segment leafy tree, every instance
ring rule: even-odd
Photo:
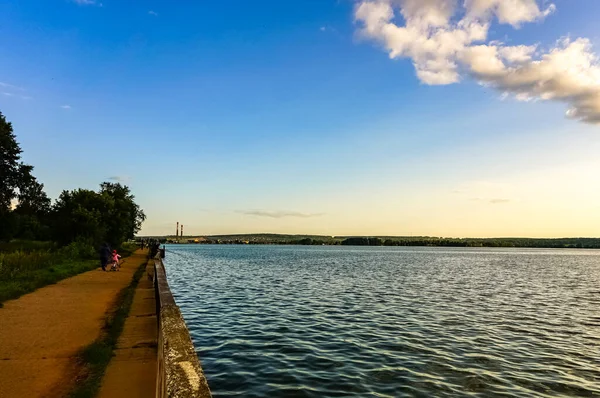
[[[111,203],[107,198],[91,190],[78,189],[73,191],[63,191],[54,205],[52,213],[52,232],[54,240],[64,245],[78,240],[93,244],[97,244],[104,240],[107,235],[107,227],[103,221],[109,213],[111,208]]]
[[[43,185],[39,183],[32,174],[33,167],[20,162],[22,151],[14,134],[12,125],[0,111],[0,178],[3,182],[0,186],[0,240],[7,240],[15,236],[28,239],[39,239],[47,227],[43,225],[50,208],[50,201],[43,189]],[[13,209],[14,199],[18,199],[17,209]]]
[[[104,241],[110,243],[112,247],[117,247],[123,242],[134,237],[135,233],[139,231],[142,223],[145,219],[144,213],[136,203],[128,187],[117,183],[102,183],[99,192],[81,189],[72,191],[63,191],[53,208],[52,214],[54,239],[63,245],[75,241],[82,241],[96,245]]]
[[[13,213],[15,217],[17,225],[14,237],[27,240],[47,240],[50,238],[48,225],[51,202],[47,195],[43,189],[44,187],[32,174],[33,167],[28,165],[20,165],[20,182],[17,195],[18,203]]]
[[[369,244],[369,238],[365,237],[353,237],[345,239],[341,244],[343,245],[356,246],[368,246]]]
[[[0,178],[2,182],[0,186],[0,209],[5,212],[10,211],[11,202],[16,196],[15,190],[18,186],[20,174],[20,166],[19,162],[22,151],[13,132],[12,124],[6,121],[4,116],[0,111]]]
[[[18,203],[15,210],[16,214],[23,215],[36,216],[42,218],[47,216],[51,207],[51,202],[44,190],[44,185],[38,182],[36,178],[32,174],[33,166],[25,165],[20,165],[19,171],[20,173],[20,181],[17,198],[18,198]]]
[[[107,240],[116,245],[133,238],[137,232],[141,229],[142,224],[146,217],[144,213],[135,202],[135,198],[131,193],[129,187],[116,183],[103,182],[100,187],[100,193],[110,204],[110,210],[104,221],[107,228]]]
[[[0,181],[3,181],[0,185],[0,240],[6,240],[11,238],[14,232],[16,224],[15,218],[11,211],[11,202],[16,196],[15,189],[18,183],[20,154],[22,152],[16,140],[11,123],[6,121],[4,116],[0,111]]]
[[[381,246],[383,245],[383,241],[379,238],[375,237],[371,238],[369,238],[369,245],[372,246]]]

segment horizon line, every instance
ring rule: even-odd
[[[462,237],[427,235],[332,235],[297,233],[231,233],[227,234],[186,234],[179,237],[220,237],[243,236],[257,236],[261,235],[282,236],[309,236],[329,238],[356,238],[360,237],[365,238],[424,238],[449,239],[506,239],[545,239],[549,240],[564,239],[600,239],[600,236],[569,236],[547,237],[506,236],[490,237]],[[135,238],[158,237],[176,237],[176,235],[168,234],[155,234],[153,235],[136,235]]]

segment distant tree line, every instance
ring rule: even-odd
[[[600,238],[572,238],[550,239],[520,238],[490,238],[486,239],[476,238],[461,238],[417,237],[338,237],[312,236],[296,237],[288,235],[255,235],[208,236],[200,239],[197,243],[202,244],[242,244],[259,245],[263,244],[272,245],[333,245],[356,246],[375,246],[454,247],[528,248],[569,248],[600,249]],[[186,243],[196,243],[194,240],[186,239]],[[168,239],[169,242],[175,242],[175,239]]]
[[[361,246],[425,246],[448,247],[495,247],[499,248],[503,247],[508,248],[584,248],[593,249],[600,248],[600,239],[594,238],[572,238],[550,239],[520,238],[491,238],[487,239],[467,238],[463,239],[441,238],[395,238],[383,239],[375,237],[370,238],[364,237],[353,237],[345,239],[341,243],[342,245]]]
[[[108,242],[114,247],[131,238],[140,230],[145,214],[135,201],[128,187],[117,183],[103,182],[98,191],[83,189],[62,192],[53,204],[44,190],[44,186],[33,175],[33,166],[21,162],[22,151],[16,139],[11,122],[7,121],[4,115],[0,112],[0,177],[2,181],[0,188],[0,241],[8,241],[12,239],[54,241],[62,245],[77,241],[95,246],[101,242]]]

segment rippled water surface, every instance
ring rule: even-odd
[[[401,397],[520,396],[541,397],[570,396],[600,396],[600,252],[557,250],[520,250],[411,248],[167,245],[166,267],[170,285],[187,322],[214,397]]]

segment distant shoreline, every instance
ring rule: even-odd
[[[472,247],[513,248],[557,248],[580,249],[600,249],[600,238],[456,238],[428,237],[358,236],[334,236],[266,234],[237,234],[235,235],[186,236],[181,237],[169,236],[137,237],[136,240],[147,239],[158,239],[163,243],[194,244],[247,244],[294,245],[332,245],[355,246],[384,246],[427,247]]]

